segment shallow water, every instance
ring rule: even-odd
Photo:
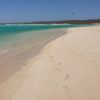
[[[38,41],[38,38],[39,36],[42,37],[46,35],[47,36],[51,35],[47,33],[45,34],[42,33],[41,35],[41,32],[38,32],[38,33],[34,31],[45,30],[49,29],[62,28],[69,28],[74,27],[85,26],[83,25],[77,25],[73,24],[75,25],[70,24],[66,24],[58,25],[54,24],[56,25],[49,25],[43,24],[45,25],[0,25],[0,54],[2,53],[1,51],[6,49],[6,52],[8,48],[9,48],[17,42],[22,40],[22,41],[29,38],[30,37],[34,38],[33,39]],[[32,31],[32,33],[28,33],[30,32]]]

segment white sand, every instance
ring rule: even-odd
[[[10,78],[5,82],[0,85],[0,100],[100,100],[100,26],[95,26],[93,27],[85,27],[69,29],[65,29],[65,30],[67,34],[62,36],[46,45],[40,54],[27,63],[23,69]]]

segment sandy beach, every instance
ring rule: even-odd
[[[12,76],[8,79],[0,84],[0,100],[100,100],[100,45],[100,25],[96,25],[98,26],[86,27],[81,27],[77,28],[65,29],[63,30],[67,33],[66,34],[61,36],[56,39],[53,40],[49,43],[41,50],[40,54],[35,57],[29,61],[23,66],[21,70],[17,72]]]

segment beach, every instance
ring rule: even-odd
[[[29,25],[16,25],[2,26],[4,25],[0,26],[0,84],[3,80],[4,81],[15,73],[20,70],[23,65],[25,65],[26,62],[35,56],[40,52],[44,45],[45,45],[52,40],[60,36],[65,33],[63,28],[56,29],[54,24],[52,27],[55,29],[46,29],[44,28],[50,25]],[[29,30],[30,29],[32,30]],[[22,32],[23,31],[25,32]]]
[[[96,26],[87,27],[67,28],[63,30],[66,34],[64,34],[54,39],[46,44],[39,53],[39,54],[35,56],[21,67],[22,68],[7,79],[7,80],[1,83],[0,84],[0,100],[100,100],[100,45],[100,25],[96,25]]]

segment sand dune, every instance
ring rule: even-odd
[[[100,100],[100,45],[100,26],[95,26],[91,27],[83,27],[79,28],[65,29],[66,33],[66,35],[64,35],[52,41],[44,47],[40,54],[36,57],[35,57],[31,60],[23,67],[21,71],[17,72],[16,74],[0,85],[0,100]]]

